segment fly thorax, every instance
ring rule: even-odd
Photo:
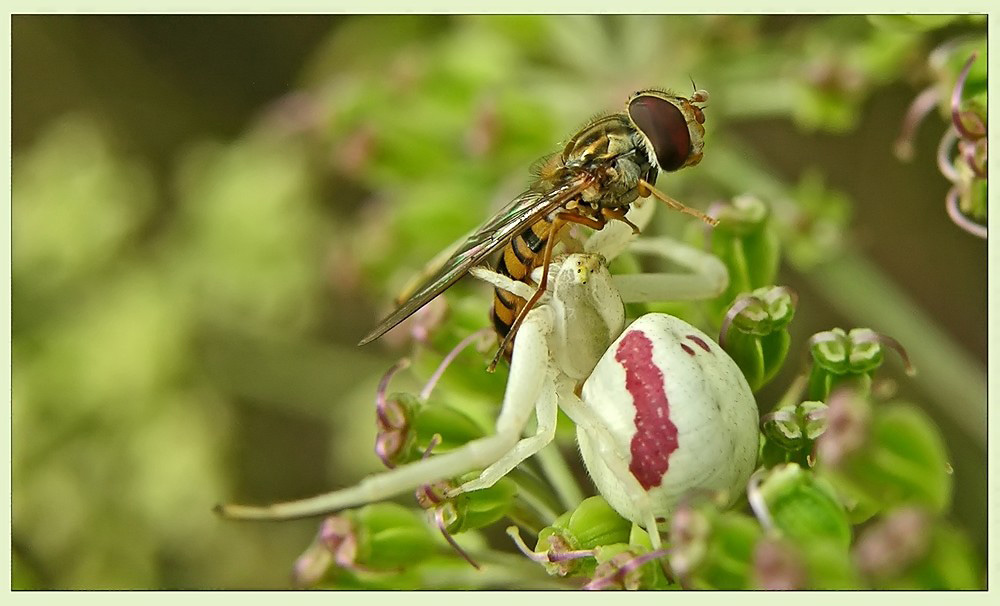
[[[555,277],[550,304],[554,312],[553,341],[550,345],[553,358],[558,368],[566,375],[576,380],[586,379],[604,352],[624,328],[624,303],[613,284],[604,259],[601,255],[590,253],[569,254],[559,265]]]
[[[630,190],[636,187],[639,181],[649,169],[649,162],[640,164],[632,157],[623,157],[618,160],[616,164],[617,179],[619,186],[622,190]]]
[[[642,166],[635,161],[634,156],[620,157],[615,161],[612,176],[608,179],[605,188],[607,194],[604,206],[613,208],[628,205],[638,197],[638,182],[649,169],[648,165]]]

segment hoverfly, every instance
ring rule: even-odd
[[[421,283],[403,303],[359,342],[361,346],[383,335],[455,283],[473,267],[497,250],[504,249],[495,271],[520,281],[529,281],[533,268],[544,268],[534,296],[526,301],[496,288],[491,319],[501,341],[498,351],[488,370],[492,371],[502,355],[508,355],[519,324],[545,290],[553,249],[565,227],[574,223],[600,230],[610,220],[621,220],[637,230],[625,217],[632,201],[652,195],[675,209],[697,217],[714,226],[717,221],[670,198],[653,187],[660,171],[672,172],[701,162],[703,148],[705,91],[695,90],[690,99],[657,89],[638,91],[628,99],[625,111],[594,119],[569,139],[562,151],[542,159],[533,166],[533,184],[466,239],[436,273]]]

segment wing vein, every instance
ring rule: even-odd
[[[473,267],[494,252],[509,243],[512,238],[546,215],[565,204],[589,185],[590,177],[584,173],[551,191],[542,193],[529,189],[520,195],[489,219],[474,233],[465,240],[439,270],[417,287],[409,298],[384,319],[367,335],[358,344],[363,345],[377,339],[407,318],[455,283]]]

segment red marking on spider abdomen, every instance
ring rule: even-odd
[[[709,352],[711,351],[709,347],[705,341],[699,337],[695,335],[686,335],[686,338],[690,339],[704,350],[704,351]]]
[[[653,343],[640,331],[636,330],[626,334],[617,347],[615,358],[625,369],[625,388],[632,395],[635,411],[634,422],[637,430],[630,444],[631,458],[629,469],[646,490],[660,485],[669,465],[669,457],[678,448],[678,437],[677,428],[671,420],[663,373],[653,360]]]

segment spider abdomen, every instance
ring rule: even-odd
[[[584,404],[600,417],[621,460],[617,462],[619,469],[627,467],[630,477],[623,481],[608,465],[609,450],[583,428],[578,428],[578,439],[585,464],[602,495],[623,517],[643,522],[623,482],[635,480],[647,494],[656,517],[667,517],[685,493],[693,491],[725,492],[731,502],[741,494],[755,465],[758,445],[758,412],[751,390],[735,362],[704,333],[676,317],[656,313],[643,316],[631,324],[604,354],[581,391]]]

